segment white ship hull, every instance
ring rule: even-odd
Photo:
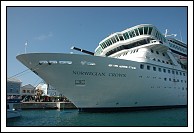
[[[131,108],[161,107],[178,106],[183,106],[187,105],[187,76],[177,75],[142,69],[140,67],[141,62],[137,62],[133,61],[104,57],[83,55],[67,54],[47,53],[34,53],[30,54],[24,54],[17,56],[17,59],[21,61],[22,63],[33,71],[44,80],[55,88],[64,95],[76,105],[81,111],[85,109],[94,109]],[[185,82],[178,82],[168,81],[169,78],[181,80]],[[163,80],[167,77],[167,81]],[[46,63],[50,61],[50,64]],[[172,69],[170,68],[170,64],[168,69]],[[39,64],[41,60],[41,65]]]

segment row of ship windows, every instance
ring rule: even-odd
[[[171,64],[172,66],[172,63],[167,61],[166,62],[163,60],[162,59],[162,63]],[[156,61],[156,59],[154,57],[152,60]],[[158,62],[161,62],[160,59],[157,59]]]
[[[175,40],[168,39],[168,41],[178,45],[183,47],[186,48],[187,48],[186,44],[181,42],[173,41]]]
[[[107,66],[111,67],[124,68],[136,69],[136,67],[132,66],[120,65],[114,64],[110,64]]]
[[[186,75],[185,72],[177,71],[168,69],[168,70],[164,68],[163,67],[163,72],[166,73],[166,72],[174,74],[176,73],[176,75],[181,75],[185,76]],[[140,64],[140,69],[144,69],[144,64]],[[151,70],[151,66],[149,65],[147,65],[147,70]],[[152,67],[153,71],[157,71],[155,66]],[[162,72],[162,68],[158,67],[158,71],[161,72]]]
[[[101,47],[99,46],[95,52],[95,55],[100,55],[103,51]]]
[[[107,65],[110,67],[128,68],[135,69],[136,69],[136,67],[123,65],[111,64]],[[57,61],[39,61],[39,65],[45,64],[49,64],[49,65],[53,64],[57,64]],[[92,62],[82,61],[81,60],[81,64],[84,65],[86,65],[84,64],[92,66],[96,65],[96,64]],[[72,64],[72,61],[59,61],[59,64]],[[176,75],[181,75],[185,76],[185,73],[180,71],[181,72],[177,71],[176,71]],[[170,69],[166,70],[167,69],[163,68],[163,71],[165,74],[167,70],[169,74],[170,72],[171,74],[171,70]],[[144,64],[140,64],[140,69],[144,69]],[[147,70],[151,70],[151,66],[149,65],[147,65]],[[153,67],[153,71],[156,71],[156,67],[154,65]],[[162,72],[162,68],[159,67],[158,70],[160,72]],[[173,70],[172,69],[172,74],[175,74],[175,71]]]
[[[170,47],[171,47],[183,52],[186,52],[188,50],[186,48],[182,48],[182,47],[176,45],[169,42]]]
[[[140,28],[132,29],[128,31],[123,34],[119,34],[114,36],[111,38],[106,40],[99,45],[103,48],[103,49],[119,41],[127,40],[128,39],[141,35],[149,35],[153,34],[153,36],[154,36],[158,39],[164,42],[166,42],[166,41],[165,37],[154,28],[152,27],[138,27]]]
[[[184,83],[182,82],[186,83],[186,80],[182,81],[184,80],[175,79],[169,78],[168,80],[165,76],[164,81],[166,81],[179,82]],[[139,78],[143,78],[143,76],[139,76]],[[158,77],[153,77],[153,79],[156,79]],[[150,78],[150,76],[145,77],[148,78]],[[158,79],[162,79],[160,76]]]
[[[125,45],[120,46],[115,48],[111,50],[106,53],[106,56],[108,56],[115,53],[124,49],[129,49],[139,46],[146,44],[152,41],[152,39],[150,38],[146,38],[148,39],[141,40],[131,44]],[[157,55],[158,54],[159,56],[160,52],[156,51],[155,51]],[[154,51],[152,48],[151,51],[153,54],[154,52]],[[131,51],[131,54],[133,52],[134,54],[135,51]],[[163,56],[166,56],[164,55],[166,54],[162,53]]]
[[[72,61],[39,61],[39,65],[45,64],[52,65],[50,64],[55,64],[59,63],[60,64],[64,64],[71,65],[72,63]],[[81,64],[84,65],[88,65],[92,66],[96,65],[96,64],[92,62],[82,61],[81,60]]]
[[[187,51],[186,48],[183,48],[181,47],[171,43],[169,43],[170,47],[174,48],[183,52],[186,52]],[[103,51],[101,47],[99,47],[96,52],[97,56],[98,55]],[[157,52],[156,50],[156,54],[159,54],[158,50]],[[151,49],[152,54],[153,52],[153,50]],[[163,56],[165,56],[164,53],[163,54],[162,52]],[[171,40],[170,41],[172,42]],[[174,43],[174,40],[173,42]]]
[[[127,52],[124,52],[124,53],[117,56],[118,57],[122,56],[126,56],[128,53],[130,54],[138,52],[138,49],[134,49],[136,50],[131,50]]]
[[[128,54],[128,53],[132,54],[133,53],[138,52],[139,49],[134,49],[136,50],[133,50],[126,52],[118,56],[119,57],[122,55],[124,56]],[[156,50],[156,54],[159,54],[158,50],[157,52]],[[154,53],[154,52],[151,48],[151,52]],[[165,56],[165,53],[162,53],[163,56]],[[163,60],[161,61],[164,63],[165,63]],[[160,62],[160,59],[157,60]],[[155,58],[152,59],[155,60]],[[168,62],[167,63],[168,65]]]
[[[143,29],[140,30],[140,27],[138,31],[138,29],[131,30],[127,32],[126,31],[123,35],[121,34],[116,35],[100,44],[100,45],[103,49],[119,41],[126,40],[130,38],[134,38],[133,37],[145,34],[151,35],[152,27],[143,27],[145,28],[145,32],[143,34]],[[142,26],[141,28],[143,28]]]
[[[166,61],[162,60],[162,61],[159,59],[156,60],[159,62],[160,62],[173,65],[171,62]],[[160,52],[156,51],[155,50],[156,53],[156,54],[160,55]],[[164,53],[161,54],[165,57],[167,55]],[[154,50],[152,49],[151,48],[151,52],[154,53]],[[155,57],[154,59],[153,57],[152,60],[156,61]]]
[[[48,65],[54,64],[58,64],[56,63],[63,64],[72,64],[72,61],[57,61],[59,62],[55,61],[39,61],[39,65],[46,64],[50,64]]]
[[[161,52],[156,51],[156,54],[159,54]],[[154,53],[154,51],[155,50],[151,49],[151,52]],[[162,53],[163,56],[166,56],[164,55],[166,54]]]
[[[121,55],[124,56],[126,56],[129,52],[130,54],[138,52],[139,49],[134,49],[136,50],[132,50],[124,53],[117,56],[117,58],[121,56]],[[156,60],[159,62],[166,63],[167,64],[171,64],[172,66],[172,63],[167,61],[162,60],[162,61],[159,59]],[[154,59],[153,57],[152,60],[156,61],[155,57]],[[153,53],[154,52],[151,48],[151,52]],[[156,51],[157,54],[160,54],[158,53],[160,52]],[[164,55],[166,54],[162,53],[163,56],[166,56]],[[146,58],[151,58],[147,56],[146,56]]]
[[[68,64],[68,65],[72,64],[72,61],[57,61],[59,62],[55,61],[39,61],[39,65],[46,64],[50,65],[53,64],[58,64],[56,63],[63,64]],[[112,64],[107,65],[110,67],[123,68],[136,69],[136,67],[132,66],[122,65]],[[88,65],[92,66],[96,65],[96,63],[85,61],[81,61],[81,64],[84,65]]]
[[[170,88],[179,89],[180,91],[181,87],[164,87],[160,86],[162,87],[158,86],[155,88]],[[187,88],[182,87],[182,90],[187,90]],[[154,88],[154,86],[151,86],[151,88]]]
[[[180,43],[179,43],[175,41],[168,39],[168,41],[169,41],[176,44],[180,45],[184,45],[186,44]]]
[[[129,49],[139,46],[147,44],[153,39],[149,38],[146,38],[148,39],[144,39],[133,43],[131,43],[127,45],[122,45],[115,48],[107,52],[105,55],[108,56],[117,52],[125,49]]]

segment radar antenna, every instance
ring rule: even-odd
[[[166,28],[164,36],[166,37],[171,36],[177,37],[176,36],[178,35],[176,34],[171,34],[169,35],[167,34],[168,30]]]

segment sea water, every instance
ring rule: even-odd
[[[22,116],[18,118],[11,119],[6,121],[6,126],[9,127],[35,127],[33,126],[41,127],[45,126],[58,127],[56,126],[61,127],[61,126],[66,127],[79,127],[86,126],[84,127],[96,126],[96,127],[100,126],[101,127],[108,126],[124,127],[122,126],[131,127],[139,127],[143,126],[144,127],[148,126],[154,127],[152,126],[162,127],[160,126],[169,127],[179,126],[181,127],[188,126],[188,114],[187,116],[188,111],[187,108],[171,108],[173,109],[168,109],[140,111],[119,112],[107,113],[92,113],[80,112],[76,109],[72,109],[52,110],[48,110],[44,109],[40,110],[22,110],[21,115],[22,113]]]

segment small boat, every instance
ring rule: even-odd
[[[22,116],[21,115],[21,109],[16,109],[14,108],[14,104],[16,104],[20,103],[21,100],[19,99],[8,99],[7,102],[7,118],[9,119],[10,118],[14,118]]]

